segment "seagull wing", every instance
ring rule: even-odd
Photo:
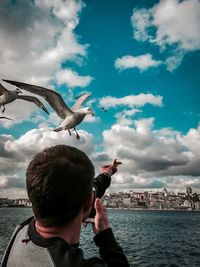
[[[0,119],[4,119],[13,120],[13,119],[7,117],[1,116]]]
[[[60,118],[64,119],[67,116],[73,113],[65,103],[63,99],[60,94],[50,89],[25,83],[15,81],[7,80],[2,80],[16,86],[22,89],[38,95],[39,95],[45,99],[54,110]]]
[[[0,82],[0,95],[1,95],[8,92],[8,91]]]
[[[85,93],[87,94],[84,94],[78,97],[75,103],[72,107],[72,109],[71,107],[72,111],[75,111],[81,108],[82,105],[91,94],[89,93]]]
[[[49,113],[48,111],[41,101],[37,98],[33,96],[22,95],[18,95],[17,99],[20,99],[32,102],[40,108],[44,110],[48,115]]]

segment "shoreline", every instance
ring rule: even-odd
[[[151,209],[145,208],[147,209],[137,208],[122,208],[124,207],[115,208],[107,207],[108,210],[121,210],[136,211],[180,211],[195,212],[200,212],[200,210],[196,210],[194,209],[195,210],[190,209],[192,210],[188,209]]]
[[[183,208],[179,209],[178,208],[176,209],[151,209],[145,208],[147,209],[141,208],[128,208],[120,207],[116,208],[110,207],[105,207],[109,210],[118,210],[127,211],[125,210],[130,211],[175,211],[173,212],[177,211],[181,212],[179,211],[195,212],[200,212],[200,210]],[[18,205],[15,205],[11,206],[0,206],[0,210],[2,208],[31,208],[33,207],[28,206]]]

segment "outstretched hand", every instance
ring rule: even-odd
[[[107,174],[112,175],[117,172],[118,168],[117,170],[118,165],[122,164],[122,162],[118,161],[116,160],[118,159],[114,159],[111,164],[112,165],[105,165],[101,167],[100,172],[103,173],[109,173]]]

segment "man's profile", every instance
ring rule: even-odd
[[[117,243],[110,227],[106,209],[98,197],[94,204],[96,211],[93,227],[95,244],[99,247],[100,257],[92,257],[84,260],[84,253],[79,247],[79,241],[82,221],[83,223],[88,216],[93,202],[93,194],[92,190],[93,186],[97,187],[102,196],[111,181],[110,175],[116,171],[116,166],[105,166],[104,171],[106,172],[101,174],[94,179],[94,168],[92,163],[85,153],[76,148],[64,145],[59,145],[45,149],[34,156],[28,167],[26,174],[27,192],[33,208],[34,217],[23,223],[16,230],[5,254],[2,262],[2,266],[13,267],[36,266],[78,266],[114,266],[118,267],[123,266],[129,266],[128,262],[121,247]]]

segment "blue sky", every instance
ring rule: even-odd
[[[25,169],[32,156],[46,146],[62,143],[73,145],[85,151],[94,162],[97,174],[100,166],[115,158],[119,158],[124,163],[113,179],[110,191],[131,190],[160,190],[164,187],[172,191],[184,191],[188,185],[200,191],[199,155],[200,151],[200,109],[199,105],[200,95],[199,87],[200,81],[199,73],[200,65],[200,3],[196,0],[131,1],[127,0],[60,1],[7,1],[3,0],[0,9],[0,26],[1,64],[0,69],[1,77],[52,88],[61,93],[67,104],[72,105],[76,96],[83,92],[92,92],[91,98],[86,105],[92,106],[95,113],[94,120],[88,115],[85,121],[78,128],[82,140],[76,141],[75,135],[69,136],[67,132],[56,133],[51,130],[59,124],[60,120],[45,101],[41,99],[50,112],[49,116],[32,105],[18,100],[6,106],[5,115],[14,119],[14,121],[0,120],[0,193],[5,196],[23,196],[25,192]],[[15,88],[2,82],[9,89]],[[107,109],[107,114],[100,107]]]

